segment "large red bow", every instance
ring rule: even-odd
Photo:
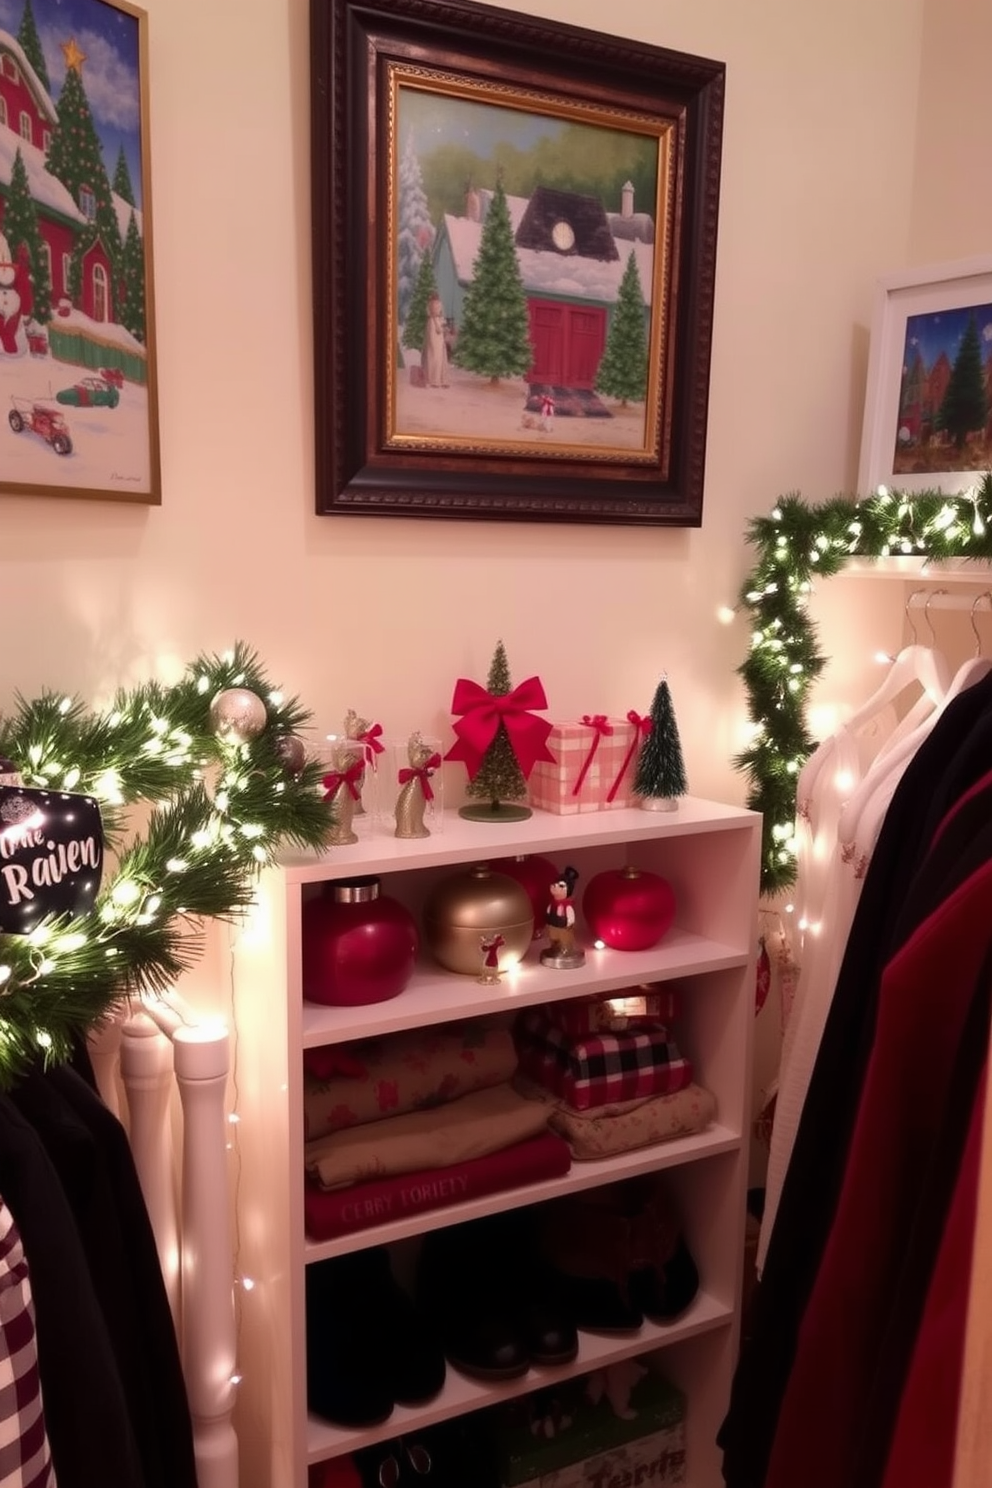
[[[402,785],[414,779],[419,780],[425,800],[430,802],[434,797],[434,793],[430,783],[430,775],[442,764],[441,757],[437,752],[430,756],[425,765],[418,767],[402,767],[398,773],[398,782]]]
[[[541,680],[534,675],[507,694],[494,696],[472,680],[460,679],[456,682],[451,711],[462,716],[454,725],[456,742],[444,757],[449,760],[464,760],[470,778],[474,778],[481,766],[485,752],[495,736],[501,723],[505,726],[513,751],[524,777],[528,778],[538,760],[555,761],[546,743],[553,726],[537,716],[530,709],[548,707]]]
[[[360,795],[359,785],[355,782],[360,782],[363,771],[363,762],[358,760],[346,770],[331,772],[323,777],[322,782],[325,789],[325,799],[331,798],[342,785],[347,786],[352,798],[357,801]]]
[[[365,744],[370,752],[370,760],[374,764],[374,755],[384,752],[385,746],[378,741],[383,731],[380,723],[373,723],[368,729],[357,735],[358,740]]]

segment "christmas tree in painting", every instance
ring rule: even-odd
[[[36,320],[43,323],[49,319],[51,312],[51,287],[43,241],[39,227],[36,206],[31,196],[27,173],[20,148],[15,154],[11,175],[10,188],[3,217],[3,229],[13,261],[17,260],[19,251],[22,247],[26,250],[33,291],[33,304],[32,313]]]
[[[982,361],[982,352],[975,317],[971,315],[961,341],[944,397],[935,417],[935,427],[949,435],[956,449],[963,449],[968,435],[982,429],[989,415],[989,401],[986,390],[986,376]]]
[[[122,146],[120,146],[113,181],[113,190],[122,200],[132,207],[136,205],[135,197],[125,154]]]
[[[645,306],[635,256],[631,250],[626,264],[604,354],[598,369],[595,382],[596,391],[619,400],[623,406],[630,402],[642,401],[646,398],[647,378],[647,350],[645,324]]]
[[[409,304],[403,334],[403,346],[420,350],[424,343],[427,324],[427,305],[432,294],[436,292],[436,283],[430,256],[426,253],[421,261],[416,283]]]
[[[134,211],[130,213],[121,261],[119,319],[139,342],[144,341],[146,308],[145,299],[144,250]]]
[[[466,293],[462,319],[453,359],[458,366],[497,382],[501,379],[525,374],[531,365],[533,355],[529,335],[528,309],[502,177],[498,176],[493,198],[485,219],[478,256],[474,265],[474,278]]]
[[[61,46],[66,62],[66,76],[57,106],[58,124],[53,133],[46,164],[50,172],[66,186],[80,210],[92,225],[76,241],[70,275],[70,294],[76,299],[81,289],[82,263],[87,251],[97,239],[101,240],[115,269],[119,266],[122,247],[117,216],[112,202],[111,189],[81,72],[87,58],[73,38]]]
[[[26,0],[17,38],[40,83],[46,92],[50,92],[51,85],[32,7],[31,0]]]
[[[406,321],[423,262],[429,255],[435,234],[423,185],[420,163],[415,152],[412,135],[408,135],[405,148],[399,164],[397,254],[398,318],[401,324]],[[405,341],[407,345],[420,344],[419,339],[416,343]]]

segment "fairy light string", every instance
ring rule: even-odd
[[[951,559],[992,560],[992,472],[985,472],[969,491],[953,496],[936,491],[908,494],[881,488],[866,500],[838,497],[809,506],[796,493],[781,498],[769,515],[750,521],[746,536],[758,555],[740,590],[738,608],[748,613],[751,634],[748,653],[737,670],[744,683],[752,738],[733,764],[748,777],[747,805],[762,813],[761,890],[768,897],[793,885],[796,876],[795,813],[797,776],[816,744],[808,730],[805,714],[811,688],[827,663],[806,605],[816,582],[837,574],[850,558],[918,557],[925,563]]]
[[[92,714],[79,700],[48,693],[33,702],[18,698],[15,709],[0,719],[0,754],[17,763],[25,786],[92,795],[100,805],[106,850],[104,883],[91,912],[68,919],[45,918],[28,935],[0,935],[0,1088],[7,1088],[40,1050],[53,1061],[68,1057],[74,1033],[86,1031],[122,999],[161,994],[193,965],[202,950],[203,921],[235,919],[250,904],[259,870],[285,845],[311,850],[320,847],[333,818],[320,788],[322,765],[305,757],[298,737],[311,718],[294,697],[287,699],[268,681],[254,652],[240,641],[227,655],[199,655],[172,688],[153,682],[119,693],[107,710]],[[264,703],[265,726],[251,739],[217,732],[211,721],[211,704],[219,691],[245,688]],[[153,807],[143,832],[129,832],[129,808],[143,802]]]

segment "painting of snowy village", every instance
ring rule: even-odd
[[[143,79],[145,14],[129,6],[100,0],[0,0],[0,492],[154,502],[160,500],[152,323]]]
[[[984,303],[907,316],[892,469],[896,475],[985,470],[992,464],[992,304]]]
[[[388,323],[396,342],[386,444],[392,448],[522,451],[542,457],[653,463],[659,460],[672,170],[670,126],[628,127],[619,112],[604,125],[578,114],[549,111],[522,95],[520,106],[470,88],[432,87],[420,79],[399,82],[394,95],[395,153],[391,174],[393,284]]]

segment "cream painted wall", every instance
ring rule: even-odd
[[[992,97],[988,86],[987,63],[992,53],[992,7],[979,0],[927,0],[923,32],[920,96],[908,262],[913,263],[941,262],[992,251],[992,194],[989,190],[988,144],[992,134]]]
[[[351,705],[376,715],[390,732],[445,726],[455,676],[484,677],[496,638],[504,637],[515,679],[540,672],[555,716],[647,706],[662,669],[672,681],[693,791],[738,800],[744,787],[727,762],[742,740],[743,700],[734,671],[747,641],[742,625],[719,626],[715,610],[735,594],[746,567],[744,522],[791,488],[817,500],[854,481],[872,281],[900,256],[909,228],[923,0],[841,0],[825,10],[772,0],[743,8],[732,0],[616,0],[608,19],[617,32],[726,60],[728,83],[706,495],[699,532],[325,518],[313,516],[306,0],[149,0],[152,168],[164,501],[160,510],[0,496],[0,582],[7,635],[0,702],[52,686],[100,697],[116,684],[174,670],[201,648],[221,649],[238,636],[259,648],[272,677],[300,694],[326,729]],[[529,10],[597,28],[607,13],[594,0],[529,0]]]

